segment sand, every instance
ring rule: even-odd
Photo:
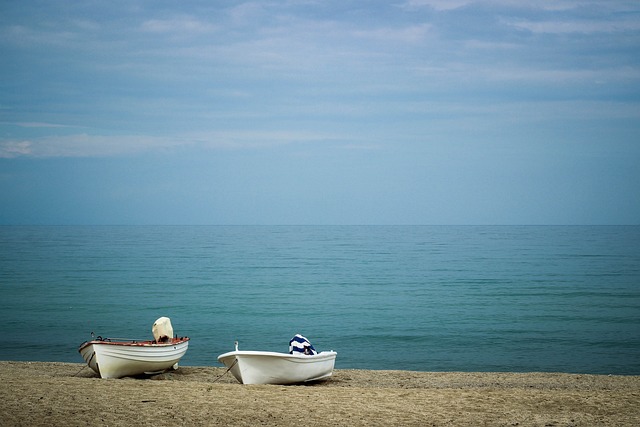
[[[204,367],[181,367],[176,371],[146,378],[100,379],[83,364],[30,362],[0,362],[0,426],[58,426],[79,425],[123,426],[146,425],[159,426],[250,425],[297,426],[334,425],[511,426],[640,426],[640,376],[617,376],[541,373],[443,373],[391,371],[336,370],[330,380],[310,385],[292,386],[260,385],[240,385],[224,368]]]

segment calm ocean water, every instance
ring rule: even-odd
[[[0,360],[83,362],[76,348],[94,332],[101,336],[149,339],[153,321],[159,316],[170,316],[176,333],[193,338],[182,364],[220,366],[215,357],[232,349],[236,339],[244,350],[288,351],[288,341],[296,332],[307,336],[317,349],[338,351],[336,368],[393,369],[428,371],[548,371],[640,375],[640,227],[549,226],[211,226],[0,227],[0,287],[3,293],[0,321],[4,329]]]

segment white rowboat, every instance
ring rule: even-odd
[[[169,338],[166,342],[150,341],[115,341],[98,339],[83,343],[79,348],[80,353],[89,367],[103,378],[116,378],[161,372],[171,368],[176,369],[179,361],[184,355],[188,349],[189,337]]]
[[[294,354],[260,351],[238,351],[237,346],[235,351],[222,354],[217,360],[225,365],[239,382],[243,384],[293,384],[326,379],[332,375],[337,354],[335,351],[325,351],[314,355]]]

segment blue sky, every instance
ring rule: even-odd
[[[0,224],[640,224],[640,5],[637,1],[517,0],[475,1],[471,0],[323,1],[32,1],[2,1],[0,15]]]

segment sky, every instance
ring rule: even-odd
[[[640,224],[640,3],[636,0],[433,0],[129,1],[5,0],[0,3],[0,225],[199,224],[296,225],[364,224],[505,225]]]

